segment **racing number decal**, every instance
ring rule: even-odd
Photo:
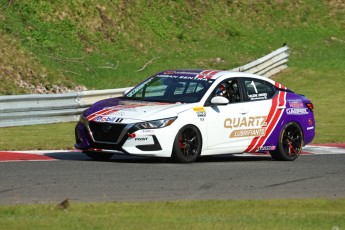
[[[246,148],[245,152],[256,152],[256,150],[261,148],[267,140],[278,123],[282,115],[284,110],[277,109],[278,107],[286,104],[286,92],[281,91],[280,90],[278,94],[272,101],[272,105],[266,120],[268,125],[267,124],[266,135],[264,136],[258,136],[254,137],[247,149]]]

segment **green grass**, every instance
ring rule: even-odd
[[[8,1],[0,0],[0,38],[2,42],[0,49],[0,94],[30,93],[30,87],[42,86],[50,90],[57,85],[72,88],[78,85],[84,85],[91,89],[118,88],[132,86],[143,79],[161,70],[177,68],[197,68],[228,69],[245,64],[262,56],[279,47],[285,42],[290,46],[289,69],[274,78],[294,91],[305,95],[312,100],[315,106],[316,128],[317,133],[314,143],[345,142],[343,117],[345,110],[342,105],[342,97],[345,86],[345,5],[335,1],[308,0],[299,2],[266,0],[262,1],[189,1],[149,2],[140,0],[135,3],[120,1],[67,0],[47,1],[13,1],[9,6]],[[73,125],[57,124],[55,125],[0,129],[0,149],[19,149],[70,148],[73,144]],[[155,61],[142,71],[137,72],[145,63],[155,57]],[[18,86],[20,78],[26,85]],[[221,57],[221,62],[214,61]]]
[[[59,124],[40,125],[28,126],[16,127],[0,128],[0,150],[45,150],[50,149],[54,150],[63,149],[73,149],[74,141],[74,127],[76,123],[57,123]]]
[[[74,87],[70,81],[95,89],[129,87],[146,77],[164,69],[179,68],[199,68],[228,69],[242,65],[277,48],[286,42],[293,47],[297,58],[294,63],[311,62],[316,53],[323,54],[318,49],[327,38],[334,37],[344,40],[344,18],[342,8],[337,12],[338,7],[329,1],[307,0],[296,3],[287,1],[275,1],[271,0],[257,1],[244,0],[239,2],[226,0],[216,1],[173,1],[165,2],[157,1],[152,3],[142,0],[133,2],[81,0],[33,1],[17,1],[9,6],[7,0],[0,0],[0,30],[4,35],[4,51],[12,61],[19,58],[18,62],[6,62],[6,66],[13,66],[13,70],[8,77],[7,71],[0,69],[6,79],[14,80],[19,75],[25,80],[38,85],[41,81],[48,89],[52,83]],[[0,94],[10,94],[23,91],[25,89],[4,84],[0,86]],[[135,72],[153,57],[158,59],[141,72]],[[21,61],[21,53],[36,58],[29,63]],[[30,67],[33,62],[36,66],[31,69],[37,74],[30,76]],[[11,49],[12,45],[14,39],[17,49]],[[319,67],[319,63],[313,63],[311,67]],[[22,67],[20,71],[15,70],[17,66]],[[219,57],[223,62],[215,61]]]
[[[314,229],[330,229],[334,228],[343,229],[345,225],[345,200],[307,199],[302,200],[298,200],[240,201],[191,201],[123,203],[119,202],[112,203],[80,204],[71,202],[70,207],[66,210],[59,209],[54,205],[30,205],[0,206],[0,228],[11,229],[122,229]]]

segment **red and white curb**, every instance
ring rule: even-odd
[[[0,151],[0,162],[4,162],[23,161],[51,161],[60,160],[51,156],[53,154],[68,154],[77,153],[80,151],[72,150],[32,150],[30,151]]]
[[[64,155],[66,160],[70,159],[67,157],[71,156],[70,160],[71,159],[75,159],[77,155],[79,159],[89,159],[80,152],[81,151],[75,150],[37,150],[35,151],[0,151],[0,162],[4,162],[27,161],[52,161],[62,159],[57,157],[54,157],[54,155]],[[345,144],[319,144],[315,145],[306,145],[303,149],[302,155],[324,155],[341,154],[345,154]],[[239,156],[266,156],[261,154],[239,154]]]

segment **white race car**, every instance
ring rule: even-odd
[[[97,102],[82,114],[75,130],[76,140],[75,147],[95,159],[108,159],[116,153],[161,157],[170,157],[178,162],[193,162],[200,156],[220,154],[251,153],[270,153],[273,158],[279,160],[295,160],[302,150],[302,146],[311,142],[315,135],[315,124],[313,112],[313,103],[302,95],[297,94],[271,79],[251,74],[239,72],[211,70],[169,70],[157,74],[145,80],[127,92],[121,97],[108,99]]]

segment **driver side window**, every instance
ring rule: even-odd
[[[217,86],[215,90],[214,95],[218,96],[222,96],[228,99],[229,101],[229,103],[233,103],[240,102],[241,100],[239,88],[239,84],[237,80],[235,79],[227,79]]]

